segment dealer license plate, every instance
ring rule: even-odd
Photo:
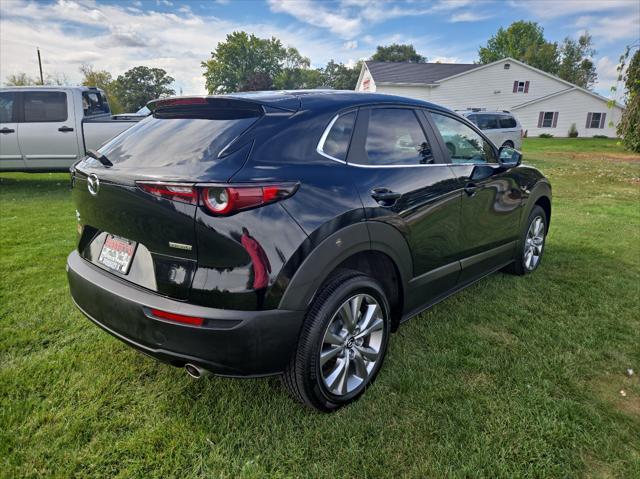
[[[127,239],[108,234],[100,254],[98,261],[105,266],[122,274],[127,274],[135,251],[136,243]]]

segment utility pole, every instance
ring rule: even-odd
[[[37,47],[37,53],[38,57],[39,69],[40,75],[41,85],[44,85],[43,73],[42,68],[41,57],[39,47]]]

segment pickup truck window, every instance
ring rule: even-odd
[[[67,120],[67,95],[63,92],[23,92],[24,112],[24,122],[63,122]]]
[[[16,94],[11,92],[2,92],[0,95],[0,123],[11,123],[16,122],[16,107],[15,109],[16,101]]]
[[[99,92],[83,92],[83,108],[85,116],[89,116],[103,114],[110,112],[108,104],[106,98]]]

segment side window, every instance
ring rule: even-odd
[[[333,124],[322,145],[322,152],[336,159],[344,161],[347,159],[347,152],[349,149],[349,144],[353,130],[353,126],[356,120],[356,112],[352,111],[339,116]]]
[[[414,165],[435,163],[431,147],[413,110],[396,108],[375,108],[371,110],[365,144],[365,154],[369,165]]]
[[[67,120],[67,95],[63,92],[23,92],[24,106],[24,122],[62,122]]]
[[[2,92],[0,95],[0,123],[9,123],[16,122],[16,109],[15,107],[17,94],[10,92]]]
[[[515,118],[508,116],[502,116],[499,121],[500,124],[500,128],[507,129],[512,129],[517,127],[517,124]]]
[[[482,115],[478,115],[478,121],[474,122],[481,130],[497,129],[499,128],[498,121],[498,117],[495,115],[484,114]]]
[[[83,97],[83,108],[85,116],[90,116],[100,114],[109,113],[107,103],[102,95],[98,92],[83,92],[82,99]]]
[[[496,162],[495,154],[492,145],[485,140],[477,133],[472,129],[457,119],[432,112],[431,115],[435,124],[441,135],[445,144],[452,162],[456,164],[479,163],[492,163]]]

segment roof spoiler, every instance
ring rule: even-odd
[[[261,114],[290,112],[291,113],[295,112],[299,109],[300,101],[295,97],[291,96],[279,97],[275,96],[271,97],[219,95],[220,96],[189,96],[162,98],[153,100],[147,103],[147,107],[155,114],[177,110],[189,109],[210,108],[220,110],[231,110],[248,113]]]

